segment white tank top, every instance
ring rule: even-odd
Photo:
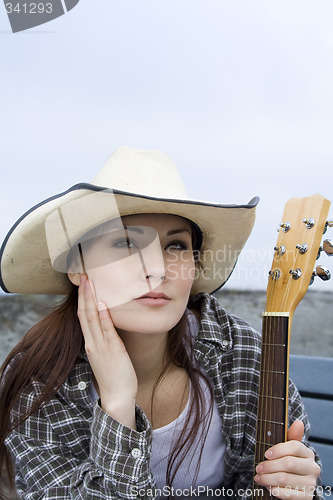
[[[200,486],[212,488],[217,488],[223,483],[224,473],[224,461],[225,445],[222,434],[222,421],[218,413],[215,401],[214,402],[213,413],[212,418],[206,439],[202,452],[200,466],[197,478],[195,482],[194,481],[198,460],[202,446],[202,441],[200,438],[205,430],[203,422],[196,435],[196,438],[189,452],[182,461],[172,485],[176,489],[183,490]],[[157,488],[163,489],[166,484],[166,474],[168,458],[184,426],[185,421],[189,408],[191,394],[190,390],[190,396],[186,406],[182,413],[172,422],[162,427],[153,430],[152,450],[150,466],[156,481]],[[204,379],[201,379],[201,384],[207,397],[207,408],[204,409],[208,411],[208,405],[210,394],[209,390]]]

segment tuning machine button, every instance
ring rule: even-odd
[[[305,225],[307,229],[311,229],[315,224],[315,220],[313,218],[309,218],[309,219],[304,218],[303,221],[303,222]]]
[[[319,249],[317,259],[318,259],[322,251],[324,251],[328,256],[332,256],[333,254],[333,240],[325,239],[327,240],[324,240],[323,244]]]
[[[281,275],[281,271],[280,270],[276,268],[277,269],[274,269],[270,270],[268,274],[269,274],[269,278],[270,278],[275,281],[279,279]]]
[[[291,228],[291,224],[292,223],[288,222],[283,223],[283,221],[280,225],[280,226],[283,230],[285,233],[289,231]]]
[[[333,241],[331,240],[325,239],[327,240],[324,240],[322,249],[328,256],[332,256],[333,254]]]
[[[326,233],[328,227],[333,227],[333,220],[328,220],[330,221],[327,221],[325,225],[324,234]]]
[[[283,245],[279,246],[275,246],[274,249],[276,252],[278,256],[280,256],[284,255],[286,251],[286,247]]]
[[[306,253],[308,249],[308,245],[305,243],[301,244],[297,244],[296,247],[298,249],[300,254],[304,254]]]
[[[313,283],[315,277],[317,276],[324,281],[329,281],[327,280],[331,279],[331,274],[329,270],[323,266],[317,266],[315,271],[312,274],[310,285]]]
[[[288,272],[292,275],[293,279],[297,280],[298,279],[301,277],[302,273],[301,269],[300,268],[296,268],[295,270],[292,269]]]

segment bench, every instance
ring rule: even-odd
[[[310,442],[318,453],[322,461],[323,466],[322,481],[323,485],[326,498],[333,498],[333,388],[333,359],[329,358],[295,355],[290,355],[290,368],[289,375],[299,390],[303,400],[311,425]]]

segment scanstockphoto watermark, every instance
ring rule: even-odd
[[[236,490],[224,487],[216,488],[211,488],[207,486],[199,486],[186,488],[177,488],[170,486],[165,486],[162,488],[139,488],[136,486],[131,487],[131,494],[136,496],[136,498],[157,498],[161,497],[178,498],[217,498],[241,498],[248,499],[255,498],[262,499],[267,492],[266,488],[240,488]],[[284,490],[285,495],[288,497],[296,492],[299,497],[313,496],[316,494],[320,496],[326,495],[327,497],[332,495],[332,489],[329,485],[328,487],[315,486],[307,488],[306,487],[300,488],[296,487],[295,489],[287,486]],[[280,494],[279,487],[269,488],[270,494],[278,497]]]
[[[250,498],[254,497],[259,499],[264,496],[264,490],[260,488],[256,489],[239,489],[236,491],[231,488],[222,487],[218,488],[211,488],[207,486],[200,485],[198,486],[192,486],[188,488],[178,488],[171,486],[165,486],[161,488],[139,488],[136,486],[131,487],[131,493],[137,497],[142,498],[157,498],[161,497],[178,498],[196,498],[205,497],[218,498],[216,497],[225,498]]]
[[[63,15],[73,9],[79,2],[79,0],[45,0],[36,2],[19,0],[8,1],[4,0],[4,4],[13,33],[24,31],[49,22]]]

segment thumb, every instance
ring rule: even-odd
[[[301,441],[303,437],[304,431],[304,425],[302,421],[300,420],[296,420],[291,426],[288,431],[287,434],[287,440],[290,441],[292,440]]]

